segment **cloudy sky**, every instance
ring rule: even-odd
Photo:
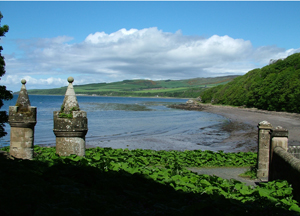
[[[74,76],[74,84],[81,84],[120,81],[126,79],[150,79],[154,80],[169,79],[184,79],[200,77],[211,77],[229,75],[241,75],[255,68],[260,68],[268,64],[271,59],[284,58],[296,52],[300,52],[300,30],[299,26],[300,14],[300,1],[284,2],[261,2],[257,1],[251,2],[194,1],[186,2],[135,2],[117,2],[113,1],[91,2],[28,2],[0,1],[0,10],[3,16],[0,26],[9,25],[9,31],[5,37],[1,37],[0,44],[3,48],[2,54],[5,58],[6,66],[6,74],[0,79],[0,85],[6,85],[8,90],[17,91],[21,88],[20,80],[24,77],[27,81],[27,89],[46,88],[55,88],[67,85],[67,77]]]

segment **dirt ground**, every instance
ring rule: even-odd
[[[178,108],[192,110],[196,110],[218,114],[223,116],[229,119],[229,123],[224,125],[221,129],[230,132],[230,137],[226,139],[222,142],[223,144],[230,143],[235,145],[235,151],[257,151],[257,127],[258,123],[265,120],[271,123],[274,128],[280,126],[288,130],[289,134],[289,145],[300,145],[300,114],[293,113],[259,110],[255,108],[247,108],[205,104],[185,104],[175,107]]]

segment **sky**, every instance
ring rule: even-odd
[[[285,58],[294,53],[300,52],[300,30],[299,26],[300,14],[300,1],[225,1],[128,1],[93,1],[89,2],[81,1],[49,1],[45,2],[34,1],[28,2],[0,1],[0,10],[3,16],[0,25],[9,25],[9,31],[0,39],[0,44],[3,48],[1,54],[5,57],[6,73],[0,80],[0,85],[5,85],[8,90],[19,91],[21,87],[21,79],[25,78],[27,82],[26,89],[42,89],[62,87],[68,85],[67,78],[73,76],[75,85],[121,81],[127,79],[175,80],[202,77],[211,77],[233,75],[242,75],[253,69],[267,66],[271,59]]]

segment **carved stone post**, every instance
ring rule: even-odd
[[[258,124],[258,165],[257,176],[260,180],[265,181],[269,180],[268,179],[269,171],[269,162],[270,142],[270,130],[272,129],[272,125],[268,122],[267,121],[263,121]]]
[[[273,161],[273,154],[275,147],[279,146],[280,147],[285,151],[287,152],[288,150],[288,130],[283,128],[280,126],[279,126],[274,129],[270,131],[271,138],[270,153],[269,178],[268,180],[270,181],[275,179],[274,176],[276,175],[275,170],[275,166],[277,166],[280,164],[275,164],[277,163]]]
[[[21,80],[22,86],[15,106],[9,106],[9,116],[8,121],[11,127],[10,138],[10,154],[16,158],[27,159],[33,159],[34,135],[34,127],[36,124],[36,117],[37,111],[36,113],[37,108],[30,105],[28,94],[25,85],[27,80],[23,79]]]
[[[79,156],[85,156],[85,136],[88,130],[87,121],[87,115],[85,111],[81,111],[79,107],[72,83],[75,80],[71,77],[69,77],[68,80],[69,83],[62,106],[60,111],[54,111],[53,116],[54,123],[54,127],[53,131],[56,137],[56,153],[62,156],[68,156],[72,154],[75,154]]]

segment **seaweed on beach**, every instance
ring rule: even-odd
[[[98,103],[91,102],[87,103],[83,103],[86,107],[87,111],[102,110],[100,111],[114,110],[133,111],[153,111],[145,105],[139,104],[132,104],[114,103]]]

